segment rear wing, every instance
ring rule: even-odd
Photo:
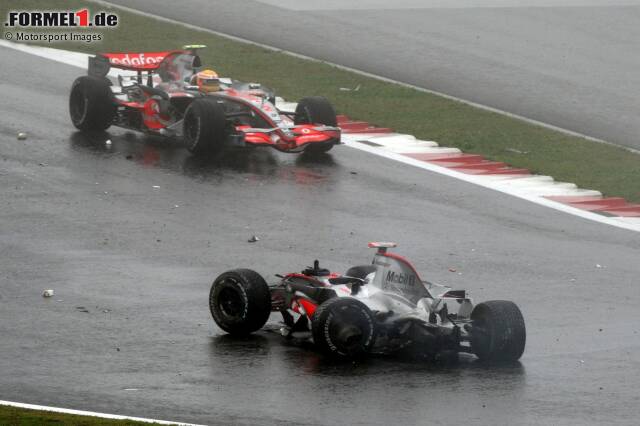
[[[180,50],[171,50],[173,51],[155,52],[129,53],[104,53],[99,55],[108,59],[111,67],[128,70],[137,71],[147,71],[157,69],[164,60],[170,55],[175,54],[187,53],[186,51]]]
[[[189,53],[184,50],[170,50],[172,51],[131,53],[104,53],[98,54],[94,57],[89,57],[88,70],[88,74],[97,77],[105,77],[111,68],[124,69],[122,70],[136,71],[140,73],[144,71],[151,72],[157,70],[165,59],[175,54]]]

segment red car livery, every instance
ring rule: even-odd
[[[341,133],[333,106],[322,96],[302,98],[294,111],[284,111],[277,108],[274,91],[257,83],[246,83],[231,79],[219,79],[219,90],[204,92],[191,82],[197,70],[201,67],[200,59],[193,47],[182,50],[136,53],[103,53],[89,59],[88,75],[77,78],[72,85],[69,103],[71,121],[81,131],[104,131],[112,125],[151,134],[179,138],[192,153],[203,154],[217,153],[227,146],[269,146],[284,152],[326,152],[340,142]],[[107,76],[112,68],[121,70],[115,86]]]

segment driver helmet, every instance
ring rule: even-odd
[[[195,83],[198,87],[201,92],[215,92],[220,90],[219,77],[217,73],[213,70],[209,69],[205,69],[197,73],[194,77]]]

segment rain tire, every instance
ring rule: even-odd
[[[472,325],[471,332],[471,346],[473,351],[480,360],[495,362],[515,362],[523,355],[526,341],[526,331],[524,319],[520,310],[516,304],[510,301],[496,300],[480,303],[475,306],[471,314]]]
[[[214,320],[219,327],[231,335],[242,336],[247,335],[262,328],[267,321],[271,311],[271,300],[269,287],[263,277],[256,272],[248,269],[236,269],[224,273],[217,277],[211,287],[209,299],[210,310]]]
[[[325,97],[316,96],[314,97],[307,97],[300,100],[297,105],[294,118],[294,124],[322,124],[328,126],[337,127],[337,117],[334,109],[330,102]],[[332,141],[327,143],[318,143],[310,144],[305,148],[305,152],[314,153],[325,153],[332,149],[335,144]]]
[[[346,298],[334,297],[321,304],[314,313],[312,320],[312,333],[315,344],[321,352],[332,357],[338,358],[355,359],[364,357],[369,353],[375,342],[376,336],[376,329],[375,320],[371,311],[365,304],[354,298]]]
[[[89,76],[81,76],[74,81],[71,88],[69,100],[69,110],[71,121],[76,128],[83,131],[103,131],[110,127],[115,118],[116,112],[116,106],[110,86],[110,81],[104,78],[100,78]]]
[[[226,117],[224,107],[212,98],[203,97],[195,99],[185,111],[183,123],[183,132],[185,145],[189,151],[196,155],[209,154],[214,154],[222,150],[228,135]]]

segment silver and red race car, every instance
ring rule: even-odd
[[[216,91],[205,91],[193,83],[193,77],[201,66],[197,50],[205,46],[186,46],[184,50],[137,53],[103,53],[89,59],[88,75],[77,78],[72,85],[69,102],[71,120],[78,129],[85,131],[102,131],[113,125],[150,134],[179,138],[191,152],[201,154],[216,153],[226,146],[270,146],[282,152],[325,152],[340,143],[341,131],[337,124],[336,114],[331,104],[323,97],[308,97],[300,100],[295,111],[283,111],[276,108],[274,91],[257,83],[246,83],[226,78],[216,79]],[[119,85],[113,85],[107,75],[112,68],[123,70],[117,77]]]
[[[285,337],[311,340],[317,348],[328,355],[345,358],[356,358],[371,354],[386,354],[403,351],[409,351],[434,359],[443,354],[471,353],[485,361],[512,362],[518,360],[524,352],[526,337],[525,323],[519,307],[511,301],[497,300],[480,303],[475,306],[464,290],[455,290],[422,280],[408,260],[387,250],[396,243],[370,243],[369,247],[377,249],[371,264],[351,267],[345,274],[333,273],[319,266],[318,261],[300,273],[278,275],[279,281],[270,285],[257,273],[248,269],[237,269],[226,272],[217,277],[211,287],[209,301],[212,316],[219,327],[232,335],[246,335],[262,328],[272,312],[281,312],[284,322],[281,332]]]

